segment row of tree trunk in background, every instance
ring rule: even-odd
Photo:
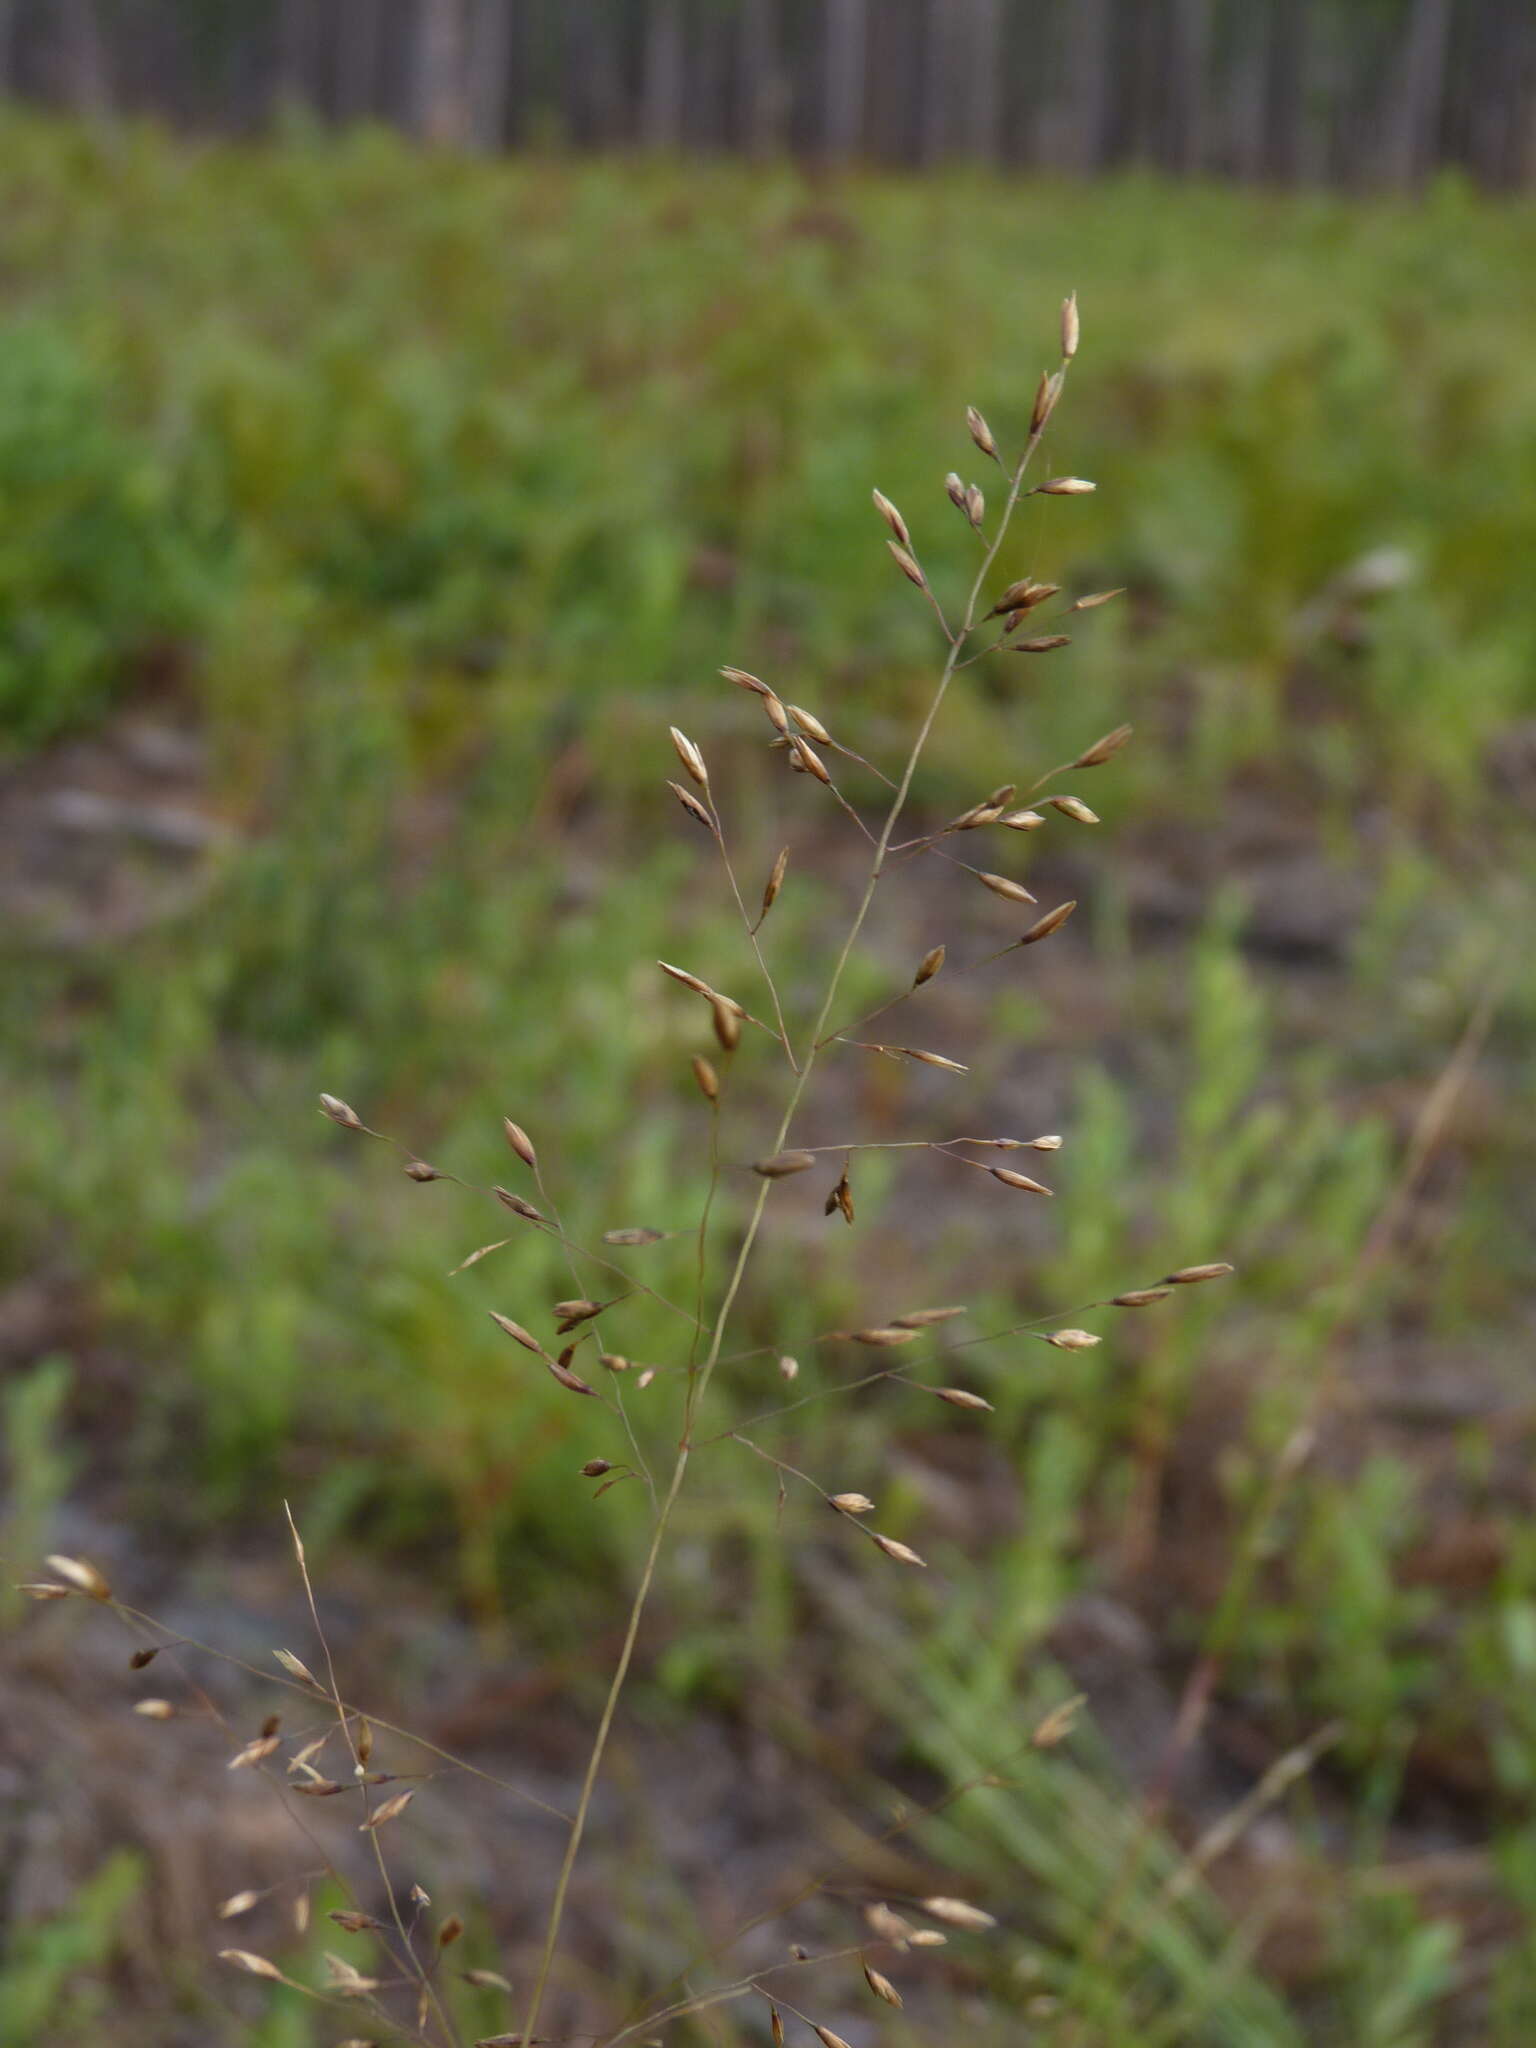
[[[434,143],[496,149],[538,144],[804,155],[922,165],[954,160],[1083,172],[1140,162],[1174,172],[1277,181],[1410,184],[1451,163],[1500,188],[1536,183],[1536,0],[0,0],[0,90],[89,112],[155,113],[192,126],[250,131],[287,108],[339,123],[372,118],[405,126]]]

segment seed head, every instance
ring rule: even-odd
[[[987,1170],[1001,1183],[1016,1190],[1044,1196],[1051,1196],[1053,1191],[1030,1177],[1008,1168],[994,1167]]]
[[[1080,324],[1076,293],[1072,292],[1063,302],[1061,310],[1061,351],[1064,360],[1069,361],[1076,356],[1080,338]]]
[[[62,1554],[51,1554],[45,1559],[48,1567],[75,1590],[99,1601],[108,1601],[112,1598],[110,1585],[103,1574],[92,1564],[85,1560]]]
[[[970,525],[977,530],[981,528],[985,514],[985,498],[980,488],[973,484],[967,487],[965,498],[965,512]]]
[[[1007,813],[998,821],[1009,829],[1019,831],[1033,831],[1045,823],[1042,813],[1027,808]]]
[[[521,1126],[508,1117],[503,1122],[504,1135],[509,1146],[530,1170],[537,1171],[537,1156],[531,1140]]]
[[[830,784],[831,777],[825,765],[806,739],[797,735],[793,741],[794,754],[803,770],[825,785]]]
[[[1029,654],[1040,654],[1056,651],[1070,643],[1070,636],[1058,634],[1035,636],[1010,644],[1008,651]]]
[[[1124,747],[1132,735],[1133,728],[1128,724],[1117,727],[1097,740],[1071,763],[1072,769],[1084,769],[1100,765],[1110,759]]]
[[[691,1064],[693,1073],[698,1086],[705,1099],[712,1104],[718,1101],[720,1089],[718,1074],[710,1061],[701,1055],[694,1055]]]
[[[813,714],[801,707],[791,705],[787,707],[789,714],[809,737],[827,746],[832,743],[831,736],[824,724]]]
[[[868,1963],[863,1963],[864,1975],[871,1991],[876,1997],[885,2003],[899,2009],[903,2006],[903,1999],[889,1979],[871,1967]]]
[[[953,1406],[966,1409],[993,1412],[993,1404],[977,1394],[964,1389],[946,1387],[934,1389],[938,1398]]]
[[[897,507],[880,490],[876,489],[872,493],[874,504],[898,543],[905,547],[910,545],[910,535],[906,522]]]
[[[787,734],[789,721],[785,706],[774,692],[764,689],[761,699],[765,714],[780,736]]]
[[[672,743],[685,770],[692,780],[701,787],[708,788],[708,774],[702,754],[696,745],[676,727],[669,727]]]
[[[667,785],[684,810],[707,829],[713,831],[713,822],[706,808],[688,791],[674,781],[669,780]]]
[[[1102,591],[1088,594],[1076,600],[1068,609],[1073,612],[1079,612],[1097,608],[1124,593],[1124,587],[1116,587]]]
[[[283,1981],[281,1970],[267,1959],[249,1952],[233,1949],[218,1951],[218,1958],[249,1974],[279,1982]]]
[[[497,1185],[492,1191],[498,1201],[514,1213],[525,1220],[542,1225],[546,1220],[540,1211],[533,1205],[517,1194]]]
[[[1073,476],[1065,476],[1049,479],[1035,487],[1036,494],[1073,496],[1092,494],[1096,489],[1096,484],[1089,480]]]
[[[1103,1340],[1098,1336],[1083,1329],[1067,1328],[1043,1334],[1043,1341],[1056,1348],[1072,1351],[1079,1351],[1095,1348]]]
[[[752,674],[736,667],[727,666],[721,668],[720,673],[724,678],[745,689],[761,695],[767,692],[768,686]]]
[[[778,1370],[782,1378],[787,1382],[792,1382],[798,1377],[799,1369],[799,1363],[793,1356],[783,1355],[778,1359]]]
[[[906,1329],[920,1329],[930,1327],[960,1317],[968,1311],[962,1306],[951,1305],[917,1310],[891,1319],[894,1327]]]
[[[848,1492],[829,1497],[829,1504],[839,1512],[852,1516],[860,1516],[874,1511],[875,1503],[867,1496],[858,1492]]]
[[[1165,1276],[1165,1285],[1192,1285],[1229,1276],[1236,1269],[1224,1261],[1182,1268]],[[49,1560],[58,1569],[57,1560]]]
[[[742,1026],[739,1011],[726,999],[712,994],[711,1001],[713,1029],[722,1051],[731,1052],[739,1044]]]
[[[941,1896],[927,1898],[921,1902],[923,1910],[932,1917],[953,1926],[974,1931],[982,1931],[997,1926],[995,1916],[963,1900]]]
[[[927,586],[925,575],[915,558],[905,547],[895,540],[890,540],[887,545],[903,574],[920,589],[926,590]]]
[[[983,454],[994,459],[999,459],[996,442],[988,423],[978,409],[971,405],[966,411],[966,422],[974,443]]]
[[[1112,1305],[1129,1308],[1146,1306],[1168,1298],[1172,1291],[1170,1287],[1162,1285],[1155,1287],[1124,1292],[1112,1298]]]
[[[541,1359],[547,1359],[548,1355],[540,1343],[523,1325],[498,1312],[490,1311],[490,1319],[517,1343]]]
[[[1076,908],[1076,899],[1071,899],[1046,913],[1029,928],[1018,943],[1022,946],[1036,943],[1047,938],[1061,928]]]
[[[1036,897],[1021,884],[1003,875],[980,871],[977,877],[985,887],[995,894],[1008,900],[1032,903],[1037,901]]]
[[[323,1093],[318,1097],[323,1114],[340,1126],[347,1129],[360,1130],[365,1128],[360,1117],[346,1102],[330,1094]]]
[[[929,951],[920,962],[914,977],[913,988],[920,987],[935,977],[943,967],[946,957],[946,947],[941,943]]]
[[[144,1718],[157,1721],[168,1721],[175,1717],[177,1710],[171,1702],[162,1698],[145,1698],[134,1703],[133,1712]]]
[[[786,874],[790,850],[787,846],[779,852],[764,889],[762,903],[762,915],[766,916],[778,896]]]
[[[963,512],[967,511],[967,494],[965,485],[957,473],[951,472],[946,475],[944,482],[946,493],[955,507]]]
[[[1062,814],[1078,822],[1091,825],[1100,822],[1098,815],[1079,799],[1071,794],[1049,796],[1045,801]]]
[[[1031,416],[1031,435],[1036,436],[1042,431],[1054,410],[1061,391],[1062,379],[1059,372],[1043,372],[1036,393]]]
[[[1082,1709],[1086,1703],[1086,1695],[1078,1694],[1061,1703],[1047,1714],[1037,1726],[1031,1738],[1032,1745],[1037,1748],[1055,1747],[1071,1732]]]
[[[408,1177],[419,1183],[432,1182],[445,1177],[438,1169],[421,1160],[415,1160],[408,1163],[403,1170]]]
[[[921,1568],[926,1568],[926,1561],[910,1547],[899,1541],[879,1533],[874,1533],[873,1540],[884,1553],[895,1561]]]
[[[809,1152],[792,1150],[781,1152],[756,1163],[753,1170],[763,1177],[769,1179],[783,1178],[805,1171],[815,1165],[815,1155]]]

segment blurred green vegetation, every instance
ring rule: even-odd
[[[1478,1414],[1454,1419],[1455,1473],[1374,1444],[1306,1473],[1269,1513],[1266,1476],[1339,1356],[1364,1339],[1432,1342],[1512,1375],[1528,1256],[1531,1078],[1508,1051],[1536,1018],[1536,983],[1508,945],[1529,886],[1536,679],[1536,208],[1485,204],[1449,180],[1419,205],[1114,183],[1085,188],[583,163],[426,160],[379,133],[246,150],[7,118],[0,160],[0,727],[12,790],[80,776],[135,718],[194,733],[207,751],[195,801],[224,828],[193,895],[121,936],[7,914],[0,967],[0,1054],[9,1070],[0,1281],[43,1276],[69,1303],[54,1362],[10,1406],[49,1456],[17,1518],[36,1524],[73,1466],[53,1435],[62,1408],[100,1487],[174,1537],[300,1496],[315,1554],[343,1535],[395,1555],[453,1542],[453,1589],[480,1617],[564,1633],[607,1593],[588,1566],[632,1547],[646,1504],[636,1484],[573,1514],[571,1467],[600,1450],[586,1406],[522,1372],[483,1312],[537,1313],[575,1285],[554,1244],[315,1116],[320,1087],[467,1180],[530,1188],[498,1136],[503,1113],[534,1130],[569,1235],[692,1222],[708,1175],[687,1062],[702,1020],[651,962],[676,957],[749,996],[750,965],[662,783],[674,719],[724,761],[747,845],[772,853],[788,811],[802,846],[771,937],[803,1003],[845,881],[821,813],[746,758],[749,707],[713,671],[739,660],[879,751],[928,686],[934,632],[884,561],[869,485],[903,505],[941,587],[969,558],[938,478],[980,468],[961,424],[968,402],[1017,435],[1067,286],[1082,296],[1086,341],[1050,447],[1052,467],[1103,479],[1096,498],[1029,508],[1013,561],[1072,589],[1129,586],[1053,663],[969,673],[925,771],[935,804],[971,801],[1004,772],[1024,783],[1124,718],[1137,738],[1096,785],[1109,826],[1070,845],[1128,1023],[1079,1027],[1066,994],[1007,995],[985,1087],[1067,1046],[1060,1201],[1015,1256],[969,1206],[933,1234],[932,1286],[949,1299],[958,1266],[982,1330],[1148,1280],[1181,1258],[1236,1258],[1243,1289],[1118,1325],[1099,1353],[975,1356],[1018,1513],[934,1608],[903,1587],[932,1644],[910,1692],[976,1745],[1070,1595],[1144,1559],[1177,1450],[1212,1385],[1235,1405],[1210,1478],[1230,1531],[1250,1530],[1237,1599],[1185,1578],[1159,1616],[1174,1652],[1213,1648],[1282,1740],[1337,1715],[1363,1843],[1394,1809],[1411,1749],[1476,1747],[1487,1795],[1508,1800],[1501,1881],[1528,1917],[1536,1552]],[[1246,950],[1257,879],[1213,853],[1183,938],[1141,944],[1128,870],[1158,846],[1209,845],[1260,809],[1362,882],[1364,907],[1321,966]],[[772,1496],[727,1478],[692,1512],[748,1591],[733,1618],[683,1572],[659,1684],[683,1698],[729,1695],[784,1654],[798,1624]],[[793,1203],[739,1337],[801,1356],[804,1388],[833,1383],[811,1339],[886,1287],[928,1286],[892,1167],[860,1182],[874,1250],[848,1274]],[[1410,1123],[1494,972],[1495,1103],[1436,1178],[1430,1222],[1383,1272],[1364,1253],[1398,1182]],[[1372,1894],[1343,1925],[1385,1943],[1399,1971],[1328,1957],[1350,2041],[1409,2043],[1452,1973],[1443,1924]],[[832,1402],[817,1414],[818,1467],[880,1494],[885,1528],[919,1527],[921,1493],[891,1462],[889,1406]],[[1163,2039],[1292,2039],[1240,1956],[1206,2012],[1170,1922]],[[1501,1530],[1498,1568],[1471,1600],[1401,1568],[1446,1503]],[[1026,1810],[997,1824],[997,1852],[1036,1868],[1070,1918],[1121,1850],[1092,1815],[1069,1883]],[[693,1244],[613,1254],[665,1294],[692,1299]],[[675,1324],[638,1300],[623,1325],[631,1356],[676,1363]],[[509,1245],[449,1284],[448,1268],[511,1225]],[[771,1405],[774,1381],[755,1367],[726,1400]],[[850,988],[873,1003],[889,986],[879,952]],[[1496,1989],[1517,2016],[1530,1986],[1506,1963]],[[891,1114],[860,1082],[835,1114]],[[757,1150],[750,1107],[727,1137],[736,1158]],[[920,1076],[914,1116],[951,1114]]]

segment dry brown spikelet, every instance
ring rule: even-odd
[[[975,1931],[983,1931],[997,1926],[996,1917],[966,1901],[946,1896],[932,1896],[921,1901],[922,1910],[931,1917],[960,1928]]]
[[[511,1118],[503,1118],[504,1135],[509,1146],[530,1170],[537,1171],[537,1155],[533,1144],[526,1131]]]
[[[806,734],[814,740],[826,745],[832,744],[832,736],[822,721],[812,713],[799,706],[789,705],[787,708],[790,715]]]
[[[1068,609],[1073,612],[1079,612],[1097,608],[1119,596],[1125,594],[1125,587],[1121,586],[1097,592],[1089,593],[1074,601]]]
[[[909,1312],[891,1319],[893,1327],[918,1330],[958,1318],[968,1312],[963,1305],[946,1305]]]
[[[711,995],[712,1023],[716,1039],[722,1050],[726,1052],[732,1052],[740,1042],[742,1027],[741,1017],[737,1009],[724,998]]]
[[[1034,903],[1038,900],[1026,887],[1008,877],[996,873],[979,871],[976,878],[992,893],[1011,901]]]
[[[1093,494],[1097,485],[1089,480],[1074,476],[1062,476],[1048,479],[1035,487],[1036,494],[1073,496]]]
[[[767,692],[768,686],[753,674],[737,667],[725,666],[718,671],[724,678],[738,686],[760,695]]]
[[[823,2048],[851,2048],[846,2040],[831,2029],[818,2023],[812,2023],[813,2030],[823,2044]]]
[[[1143,1307],[1168,1298],[1173,1290],[1168,1286],[1162,1285],[1143,1289],[1129,1290],[1112,1297],[1112,1305],[1127,1308]]]
[[[993,1167],[987,1170],[1004,1185],[1019,1191],[1051,1197],[1054,1191],[1028,1176],[1009,1168]]]
[[[1032,1745],[1037,1748],[1055,1747],[1071,1733],[1086,1702],[1086,1695],[1078,1694],[1062,1702],[1048,1712],[1035,1729],[1031,1738]]]
[[[941,944],[932,948],[921,960],[914,976],[913,987],[920,987],[932,979],[941,971],[947,956],[945,945]]]
[[[905,577],[920,589],[926,589],[927,585],[924,573],[913,555],[904,546],[892,539],[887,545],[893,557]]]
[[[223,1920],[242,1916],[259,1903],[262,1894],[254,1890],[244,1890],[231,1895],[220,1902],[216,1908],[216,1917]]]
[[[904,547],[910,546],[910,535],[906,522],[897,507],[879,489],[874,489],[872,495],[874,504],[896,540]]]
[[[926,1568],[926,1562],[917,1552],[898,1540],[875,1531],[872,1540],[884,1553],[895,1561],[921,1568]]]
[[[998,821],[1008,829],[1019,831],[1032,831],[1044,825],[1045,821],[1042,813],[1031,808],[1025,808],[1007,813]]]
[[[1098,1335],[1079,1328],[1068,1328],[1041,1334],[1043,1341],[1056,1348],[1072,1351],[1080,1351],[1096,1347],[1103,1341]]]
[[[499,1312],[489,1311],[490,1319],[517,1343],[541,1359],[547,1358],[548,1354],[538,1340],[521,1324]]]
[[[875,1503],[867,1496],[859,1492],[846,1492],[828,1497],[830,1505],[839,1512],[851,1516],[860,1516],[874,1511]]]
[[[501,1186],[495,1186],[492,1191],[496,1199],[512,1212],[524,1220],[543,1225],[547,1220],[535,1206],[516,1193]]]
[[[1045,801],[1062,814],[1080,823],[1094,825],[1100,822],[1099,816],[1077,797],[1069,794],[1060,794],[1047,797]]]
[[[1080,338],[1080,321],[1076,293],[1072,292],[1063,302],[1061,310],[1061,350],[1063,359],[1069,361],[1077,354]]]
[[[985,496],[978,486],[971,484],[966,488],[964,509],[968,520],[973,529],[980,530],[985,516]]]
[[[892,1982],[865,1961],[862,1965],[864,1976],[869,1988],[876,1998],[897,2009],[903,2008],[904,2001]]]
[[[894,1348],[913,1342],[920,1333],[917,1329],[889,1325],[860,1328],[846,1333],[851,1340],[872,1348]]]
[[[968,405],[966,415],[967,427],[976,446],[983,454],[998,460],[997,444],[987,421],[976,407]]]
[[[1051,634],[1030,637],[1020,641],[1010,643],[1008,651],[1034,655],[1056,651],[1070,644],[1070,636],[1062,634]]]
[[[713,830],[713,822],[707,809],[683,786],[669,779],[667,785],[683,809],[706,829]]]
[[[72,1589],[99,1601],[109,1601],[112,1597],[110,1585],[98,1568],[86,1560],[63,1554],[50,1554],[45,1560],[47,1566],[69,1585]]]
[[[1224,1262],[1213,1262],[1181,1268],[1165,1276],[1165,1284],[1172,1286],[1198,1284],[1231,1275],[1235,1269],[1231,1264]]]
[[[1082,752],[1070,765],[1075,770],[1101,765],[1115,755],[1127,744],[1133,733],[1132,725],[1124,724],[1107,733]]]
[[[239,1949],[227,1949],[218,1952],[218,1958],[249,1974],[278,1982],[287,1982],[277,1966],[264,1957]]]
[[[359,1832],[375,1831],[403,1813],[415,1797],[415,1788],[410,1788],[387,1799],[359,1825]]]
[[[949,1387],[933,1389],[939,1399],[949,1404],[963,1409],[993,1412],[993,1404],[982,1397],[965,1389]]]
[[[322,1113],[342,1128],[360,1130],[365,1128],[360,1117],[344,1100],[326,1093],[320,1093],[319,1100]]]
[[[773,1179],[787,1177],[807,1170],[816,1164],[815,1155],[811,1152],[788,1150],[754,1163],[753,1170],[764,1178]]]
[[[709,780],[704,758],[697,745],[676,727],[672,726],[669,731],[674,748],[687,774],[699,786],[707,789]]]
[[[786,846],[778,854],[763,891],[761,913],[765,918],[778,896],[784,882],[791,850]]]
[[[1076,899],[1071,899],[1046,913],[1025,932],[1018,943],[1022,946],[1037,943],[1051,936],[1065,924],[1077,907]]]
[[[719,1100],[720,1086],[717,1071],[709,1060],[701,1055],[694,1055],[691,1064],[695,1080],[705,1099],[712,1104]]]

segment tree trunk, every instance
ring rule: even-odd
[[[474,0],[468,26],[469,72],[468,87],[470,133],[477,147],[489,152],[499,152],[507,143],[514,14],[522,0]]]
[[[57,0],[63,97],[72,111],[87,116],[100,116],[108,110],[110,102],[106,51],[94,0]]]
[[[1001,0],[967,0],[964,31],[962,87],[961,142],[965,154],[976,160],[993,165],[1000,158],[1004,48]]]
[[[835,160],[852,157],[863,142],[867,24],[867,0],[827,0],[824,49],[822,144],[825,155]]]
[[[1211,31],[1210,0],[1174,0],[1170,26],[1167,113],[1168,122],[1164,158],[1169,167],[1185,175],[1196,174],[1205,166],[1205,127]]]
[[[414,61],[416,124],[421,137],[430,144],[450,147],[463,145],[469,138],[471,125],[468,86],[468,24],[465,0],[418,0]]]
[[[1307,29],[1307,0],[1271,0],[1265,63],[1263,169],[1266,178],[1282,185],[1296,182],[1303,155]]]
[[[345,121],[360,120],[376,110],[379,80],[381,33],[380,0],[347,0],[340,26],[336,68],[338,116]]]
[[[1102,165],[1106,148],[1111,79],[1109,66],[1110,14],[1108,0],[1068,0],[1071,31],[1068,53],[1068,84],[1065,134],[1061,153],[1064,165],[1083,175]]]
[[[650,150],[672,152],[680,148],[683,128],[685,80],[685,45],[682,0],[652,0],[646,20],[640,132],[643,145]]]
[[[787,108],[787,90],[781,62],[779,0],[742,0],[739,51],[741,82],[739,97],[741,136],[749,153],[757,158],[777,153],[784,145]]]
[[[1414,0],[1406,35],[1396,115],[1392,122],[1385,169],[1389,178],[1403,186],[1418,183],[1432,166],[1445,87],[1445,68],[1450,18],[1449,0]]]

